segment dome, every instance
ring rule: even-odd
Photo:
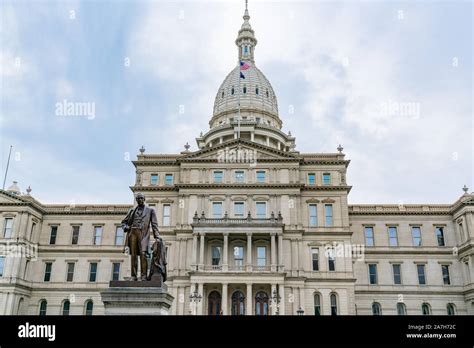
[[[277,99],[274,91],[270,83],[263,73],[251,62],[245,62],[251,67],[241,73],[245,76],[245,79],[240,77],[240,71],[239,67],[235,67],[227,76],[219,88],[215,99],[213,117],[223,113],[231,112],[235,113],[238,109],[239,95],[238,91],[239,87],[239,78],[240,80],[240,104],[241,110],[248,109],[252,109],[266,112],[278,117],[278,110]]]
[[[256,66],[254,57],[257,40],[249,21],[250,17],[246,3],[245,11],[243,17],[244,21],[239,31],[235,42],[237,50],[238,63],[228,74],[220,86],[215,97],[213,112],[209,125],[209,131],[195,139],[199,149],[210,147],[236,139],[240,139],[264,145],[282,151],[294,151],[295,145],[295,138],[282,132],[282,121],[279,117],[277,99],[273,87],[263,73]]]

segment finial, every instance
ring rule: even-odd
[[[186,142],[186,144],[184,146],[186,152],[189,152],[190,146],[188,142]]]
[[[340,143],[337,148],[337,150],[340,152],[338,153],[342,153],[343,149],[344,149]]]
[[[248,10],[248,0],[246,0],[245,3],[245,10],[243,18],[244,20],[248,21],[250,18]]]
[[[143,147],[143,144],[139,150],[142,156],[144,154],[145,150],[144,145]]]
[[[469,189],[465,184],[464,187],[462,189],[465,193],[466,194],[467,194]]]
[[[291,131],[288,132],[288,133],[289,138],[290,137],[292,136]]]
[[[30,196],[30,194],[32,190],[30,184],[26,190],[28,196],[29,194]]]

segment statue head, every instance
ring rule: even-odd
[[[139,206],[143,206],[145,202],[145,195],[142,193],[138,193],[135,197],[136,201]]]

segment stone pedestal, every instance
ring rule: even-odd
[[[105,315],[168,315],[172,303],[174,298],[167,290],[167,286],[160,281],[154,281],[153,279],[149,281],[111,281],[107,290],[100,292],[105,309]]]

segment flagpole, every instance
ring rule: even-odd
[[[239,57],[238,64],[238,81],[239,79],[238,87],[238,134],[237,138],[240,139],[240,122],[241,118],[240,109],[240,101],[241,85],[240,81],[241,79],[240,60],[240,58]]]
[[[10,158],[12,149],[12,144],[10,147],[9,154],[8,158],[7,163],[4,179],[3,183],[3,187],[2,190],[5,190],[5,185],[8,171],[9,167]]]

